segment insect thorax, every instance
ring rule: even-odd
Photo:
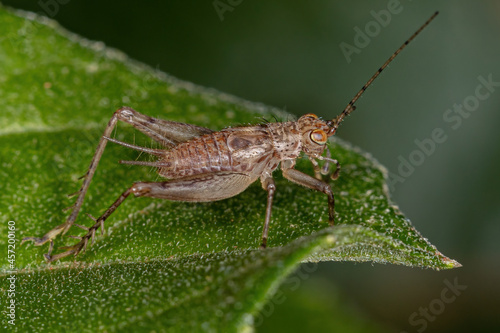
[[[281,161],[283,160],[294,159],[298,158],[301,152],[302,147],[301,134],[298,128],[297,122],[286,122],[282,123],[273,123],[267,124],[269,135],[272,141],[274,152],[274,157]]]

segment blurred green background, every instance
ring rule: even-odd
[[[500,83],[500,1],[399,1],[328,1],[216,1],[229,7],[222,13],[214,8],[214,1],[146,1],[44,0],[38,1],[2,0],[5,5],[41,13],[56,20],[70,31],[121,50],[131,57],[182,79],[256,101],[282,108],[293,114],[315,113],[325,118],[336,116],[372,74],[435,10],[441,14],[391,65],[368,90],[357,104],[358,108],[339,129],[338,136],[373,154],[392,174],[398,174],[402,159],[424,155],[410,174],[401,179],[390,194],[416,228],[445,254],[461,262],[464,268],[440,272],[385,265],[342,263],[321,263],[305,272],[303,267],[280,290],[280,298],[271,302],[258,318],[257,332],[341,331],[372,332],[375,326],[391,332],[490,332],[500,330],[500,253],[498,244],[500,235],[500,130],[500,87],[492,87],[491,94],[463,118],[455,130],[442,117],[456,105],[472,101],[481,77]],[[428,139],[435,128],[442,128],[447,139],[436,145],[435,151],[427,156],[420,153],[415,141]],[[347,59],[340,48],[341,42],[355,46],[355,28],[365,31],[367,25],[371,28],[369,40]],[[440,301],[446,286],[445,279],[468,287],[448,303]],[[342,326],[339,311],[350,313],[350,319],[374,324]],[[374,17],[389,8],[398,9],[381,26]],[[428,318],[418,312],[430,307]]]

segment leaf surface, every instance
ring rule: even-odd
[[[370,261],[440,269],[459,267],[457,262],[446,257],[417,232],[388,197],[385,169],[368,155],[337,139],[331,140],[329,148],[342,167],[339,179],[332,183],[336,199],[336,227],[328,227],[326,196],[290,183],[276,171],[277,186],[267,250],[258,250],[265,212],[266,194],[258,182],[234,198],[212,203],[181,203],[148,198],[129,198],[106,222],[106,234],[79,256],[48,265],[42,260],[47,247],[19,246],[20,240],[28,236],[40,236],[65,220],[68,213],[61,210],[74,202],[66,196],[80,189],[79,177],[85,173],[99,139],[114,110],[125,104],[153,117],[189,123],[217,130],[227,127],[259,122],[259,117],[286,119],[291,117],[278,110],[184,82],[131,60],[119,52],[68,33],[49,20],[0,8],[0,93],[0,181],[2,188],[0,195],[0,246],[6,254],[9,249],[9,221],[14,225],[15,261],[2,260],[1,304],[8,301],[9,277],[16,276],[16,330],[46,330],[109,331],[174,328],[178,331],[241,331],[252,327],[252,317],[287,274],[303,261]],[[123,146],[108,144],[76,223],[89,226],[93,223],[84,213],[98,216],[134,181],[156,181],[160,179],[152,168],[117,164],[119,160],[146,159]],[[116,139],[149,147],[154,146],[151,140],[126,125],[120,125],[116,132]],[[312,175],[311,164],[303,158],[297,168]],[[74,239],[56,238],[55,246],[72,245]],[[83,231],[74,227],[68,234],[78,235]]]

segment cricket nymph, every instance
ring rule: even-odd
[[[373,81],[387,66],[436,16],[437,12],[406,41],[374,74],[335,119],[324,121],[313,114],[305,114],[296,121],[280,122],[230,128],[217,131],[194,125],[164,120],[147,116],[127,107],[116,110],[109,121],[99,142],[96,151],[85,176],[77,197],[65,222],[49,231],[42,237],[25,237],[20,244],[31,240],[37,246],[50,242],[48,253],[44,257],[51,262],[72,254],[76,255],[86,249],[89,239],[93,244],[96,231],[100,228],[104,233],[104,222],[121,204],[131,194],[137,197],[144,196],[169,200],[199,202],[220,200],[232,197],[242,192],[251,184],[259,179],[263,188],[267,193],[267,203],[262,235],[261,249],[266,247],[274,195],[277,188],[271,174],[280,166],[283,177],[294,183],[327,195],[329,224],[333,227],[335,218],[335,204],[334,195],[330,184],[322,179],[324,175],[330,174],[331,179],[337,179],[339,172],[339,164],[337,160],[330,158],[330,150],[325,148],[329,137],[335,134],[339,125],[355,108],[354,104]],[[157,167],[158,173],[167,180],[158,182],[136,182],[123,192],[116,200],[98,219],[92,218],[95,222],[90,228],[75,223],[94,174],[108,141],[155,156],[157,161],[121,161],[119,163]],[[157,142],[162,148],[154,149],[137,146],[111,138],[114,129],[119,121],[129,124]],[[78,243],[67,247],[65,252],[52,255],[54,240],[59,234],[65,234],[74,224],[87,232],[82,236],[70,236],[79,239]],[[302,153],[310,160],[314,169],[314,177],[295,169],[295,161]],[[336,171],[329,173],[331,164],[336,165]],[[319,165],[318,161],[323,161],[323,167]]]
[[[168,179],[177,179],[182,177],[214,172],[242,172],[252,174],[252,183],[265,171],[270,173],[276,169],[281,161],[297,159],[302,151],[312,157],[321,156],[324,150],[327,139],[327,132],[330,128],[326,123],[313,114],[303,115],[297,122],[269,123],[246,127],[227,128],[217,132],[209,133],[180,144],[170,150],[166,150],[158,162],[159,168],[158,173]]]
[[[338,164],[336,160],[320,156],[325,149],[328,137],[326,133],[331,129],[325,122],[312,114],[303,115],[297,122],[269,123],[253,126],[229,128],[196,137],[165,150],[155,150],[154,155],[158,154],[158,161],[152,162],[121,161],[122,163],[147,165],[157,167],[160,175],[170,180],[165,186],[158,183],[154,187],[149,183],[136,183],[130,190],[136,196],[147,196],[172,200],[198,202],[223,200],[234,196],[242,192],[251,184],[260,178],[263,188],[267,190],[273,172],[282,162],[282,170],[291,169],[302,151],[311,159],[324,159],[337,165],[337,169],[334,178],[338,175]],[[139,119],[144,116],[128,108],[123,108],[117,111],[119,119],[125,119],[124,114],[135,113],[134,118]],[[143,119],[151,125],[158,122],[147,119]],[[317,177],[321,179],[320,171],[316,171]],[[131,146],[112,139],[113,142]]]

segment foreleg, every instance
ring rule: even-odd
[[[283,163],[282,170],[283,176],[287,179],[295,183],[309,188],[318,191],[325,193],[328,197],[329,215],[329,223],[332,227],[334,224],[334,207],[335,205],[334,196],[330,185],[309,175],[308,175],[293,168],[293,163]]]

